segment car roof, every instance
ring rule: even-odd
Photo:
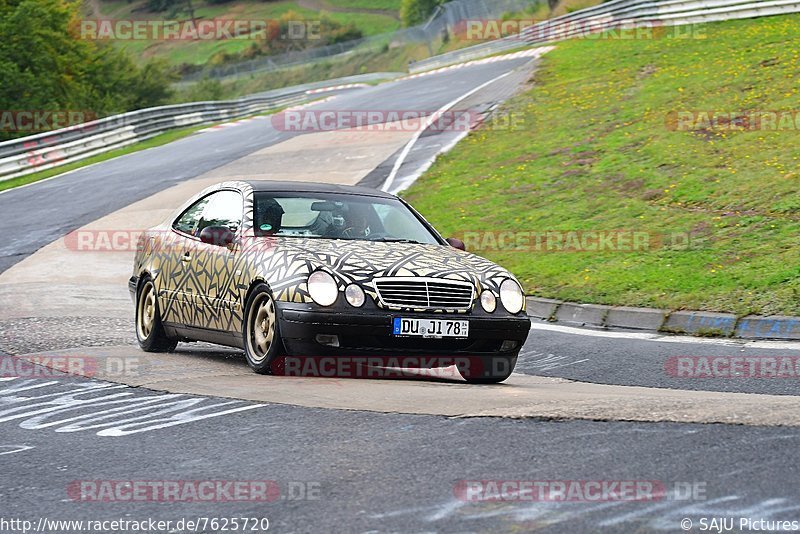
[[[374,188],[314,182],[294,181],[260,180],[244,180],[244,182],[250,185],[255,192],[289,192],[334,193],[381,197],[384,198],[396,198],[396,196]]]

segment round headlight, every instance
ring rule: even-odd
[[[349,284],[345,289],[345,298],[349,304],[355,307],[359,307],[363,305],[365,301],[365,295],[361,287],[356,284]]]
[[[335,280],[329,273],[322,271],[315,271],[309,277],[307,282],[309,294],[316,303],[322,306],[330,306],[335,302],[338,295],[338,288]]]
[[[483,308],[486,312],[491,313],[495,311],[496,307],[496,298],[494,294],[489,290],[484,290],[480,296],[480,301]]]
[[[507,279],[500,285],[500,299],[505,309],[510,313],[515,314],[522,310],[524,305],[524,296],[521,287],[513,280]]]

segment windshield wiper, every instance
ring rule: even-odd
[[[377,239],[369,239],[369,241],[389,242],[396,243],[404,243],[425,244],[421,242],[409,239],[399,238],[392,238],[382,237]]]

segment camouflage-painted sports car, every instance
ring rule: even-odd
[[[276,362],[287,357],[431,356],[423,366],[440,367],[467,357],[474,365],[459,365],[458,370],[468,382],[500,382],[510,375],[530,327],[521,286],[508,271],[487,260],[464,251],[461,241],[443,238],[414,209],[396,196],[366,188],[298,182],[240,181],[217,184],[196,195],[164,223],[143,233],[139,241],[129,288],[136,304],[136,333],[141,348],[147,351],[172,351],[179,341],[206,341],[244,349],[248,363],[259,374],[274,371]]]

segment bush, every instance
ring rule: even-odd
[[[205,78],[194,84],[181,95],[181,101],[191,102],[212,101],[223,100],[225,92],[224,88],[220,81],[215,79]]]

